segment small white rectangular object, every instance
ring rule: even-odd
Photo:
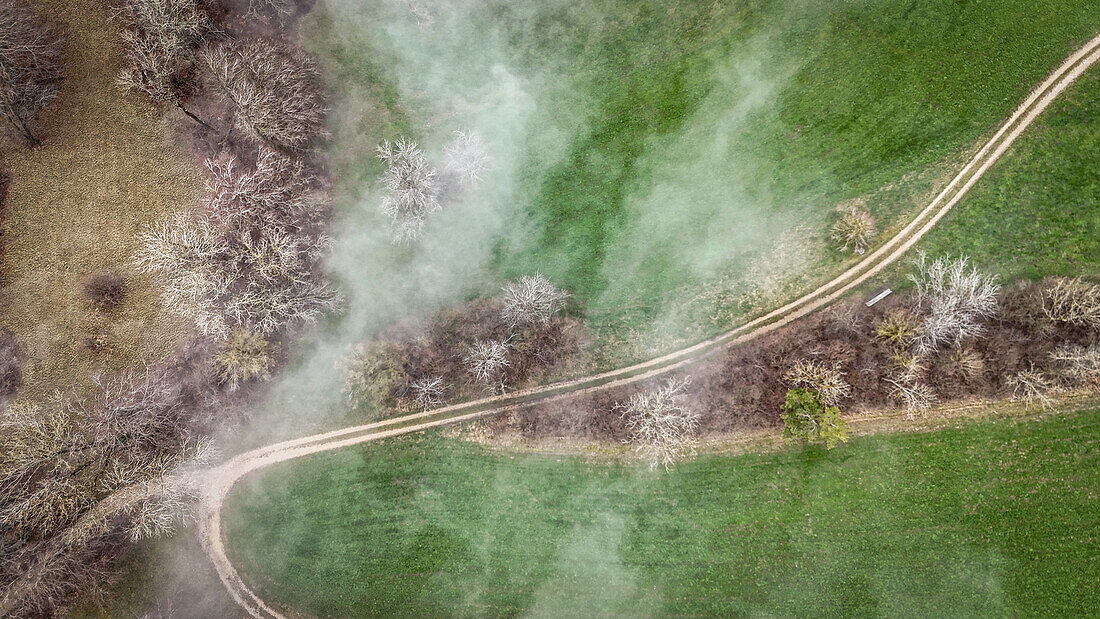
[[[864,304],[868,307],[872,306],[886,297],[892,293],[892,289],[887,288],[879,293],[869,300]]]

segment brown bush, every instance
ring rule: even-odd
[[[15,336],[10,330],[0,328],[0,396],[7,396],[15,392],[22,383],[22,365],[23,357],[22,348]]]
[[[127,290],[126,282],[120,274],[110,271],[100,271],[93,274],[86,279],[83,288],[85,296],[92,306],[100,310],[108,310],[118,305],[125,297]]]

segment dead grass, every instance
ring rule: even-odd
[[[135,94],[122,91],[113,83],[121,62],[117,30],[107,19],[106,3],[84,0],[41,0],[35,5],[44,15],[63,28],[66,41],[65,73],[61,96],[42,119],[43,148],[33,151],[12,143],[0,144],[4,164],[12,176],[2,233],[6,245],[0,263],[0,325],[14,331],[26,347],[27,361],[21,397],[37,399],[57,389],[87,386],[89,376],[96,371],[111,371],[168,355],[189,332],[191,327],[163,310],[154,281],[129,267],[140,228],[196,201],[201,190],[198,166],[189,155],[173,144],[174,119]],[[88,274],[109,268],[127,277],[128,295],[117,307],[107,312],[94,310],[82,294],[82,283]],[[104,344],[97,351],[88,346],[91,340]]]

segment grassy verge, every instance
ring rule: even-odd
[[[1100,601],[1092,581],[1092,561],[1100,548],[1093,523],[1100,480],[1095,442],[1100,435],[1100,409],[1070,415],[994,421],[918,434],[863,437],[830,452],[815,448],[729,457],[705,456],[664,475],[622,464],[594,465],[575,458],[498,454],[433,435],[389,441],[279,465],[247,480],[230,501],[227,534],[238,566],[269,598],[320,616],[410,615],[629,614],[731,615],[764,614],[1088,616]]]
[[[93,372],[118,370],[168,353],[188,331],[187,325],[163,311],[155,283],[128,266],[136,247],[136,235],[143,227],[194,203],[200,186],[197,167],[187,154],[170,145],[170,126],[148,102],[114,85],[120,65],[118,33],[107,20],[107,6],[76,0],[44,0],[35,7],[63,28],[66,43],[64,84],[58,101],[42,120],[44,147],[36,151],[5,143],[1,151],[12,178],[3,230],[5,249],[0,261],[0,324],[15,331],[29,352],[22,397],[41,398],[53,391],[86,384]],[[128,278],[128,293],[121,306],[110,312],[97,312],[82,298],[82,282],[87,275],[101,268],[115,269]],[[95,353],[86,346],[90,337],[101,337],[106,347]]]
[[[342,92],[337,97],[334,159],[342,183],[357,209],[375,210],[370,184],[378,171],[369,149],[381,138],[410,133],[433,146],[452,128],[472,125],[508,147],[505,179],[478,198],[497,216],[453,257],[464,265],[487,246],[486,264],[454,272],[473,273],[467,287],[490,292],[501,279],[537,269],[576,293],[580,312],[611,342],[655,341],[650,327],[673,334],[657,348],[722,328],[837,269],[849,260],[830,248],[825,235],[835,204],[864,196],[887,234],[943,182],[962,153],[998,123],[1069,51],[1100,29],[1096,12],[1083,0],[959,4],[946,0],[812,3],[796,8],[782,2],[653,4],[636,0],[494,3],[463,11],[441,9],[432,24],[416,24],[403,5],[322,3],[306,33]],[[401,270],[382,245],[359,256]],[[387,282],[360,268],[363,289],[374,293]],[[606,351],[609,365],[644,353]],[[454,217],[449,234],[464,220]],[[433,247],[445,259],[449,248]],[[369,225],[385,225],[368,214]]]

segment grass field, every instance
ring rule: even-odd
[[[1019,278],[1038,279],[1048,275],[1100,275],[1100,177],[1096,172],[1100,165],[1100,72],[1093,70],[1080,81],[1032,127],[997,166],[974,188],[963,202],[940,222],[921,243],[921,248],[932,254],[947,252],[969,254],[977,264],[1010,280]]]
[[[665,475],[627,465],[590,464],[573,458],[495,453],[435,436],[396,439],[276,466],[245,480],[227,508],[227,534],[236,564],[267,598],[319,616],[414,615],[693,615],[1090,616],[1100,602],[1094,568],[1100,545],[1095,523],[1100,482],[1100,409],[1070,415],[980,422],[928,433],[864,436],[830,452],[817,448],[730,457],[702,457]]]
[[[472,126],[486,134],[502,168],[473,206],[442,218],[430,251],[389,250],[381,243],[348,249],[352,290],[395,290],[392,311],[399,315],[443,285],[406,285],[433,268],[444,272],[454,295],[491,292],[501,279],[537,268],[572,291],[589,323],[609,339],[631,339],[633,330],[658,348],[725,327],[837,269],[848,259],[828,247],[827,232],[835,205],[862,196],[887,233],[944,183],[967,149],[998,123],[1070,50],[1100,30],[1100,18],[1088,1],[966,3],[949,1],[681,3],[668,6],[634,0],[576,2],[489,2],[464,11],[441,7],[433,22],[418,25],[403,3],[321,3],[305,33],[337,86],[333,158],[349,203],[365,213],[357,226],[382,226],[370,187],[379,170],[369,151],[382,138],[405,134],[437,146],[452,128]],[[673,334],[668,341],[652,338],[650,326]],[[362,268],[364,262],[384,264],[385,269]]]
[[[66,40],[62,94],[42,119],[44,146],[34,151],[8,142],[0,146],[4,162],[13,176],[2,233],[6,244],[0,262],[0,325],[14,331],[28,350],[22,397],[37,399],[54,392],[87,385],[94,371],[117,371],[167,354],[190,329],[184,322],[163,311],[155,282],[128,266],[136,247],[136,234],[144,227],[194,203],[202,186],[196,164],[177,147],[171,146],[170,124],[147,101],[113,84],[121,63],[118,32],[107,20],[107,6],[78,0],[43,0],[34,6],[62,28]],[[95,312],[82,296],[82,281],[91,273],[104,268],[115,269],[128,278],[128,297],[112,312]],[[107,347],[96,353],[85,345],[92,336],[102,337]]]

